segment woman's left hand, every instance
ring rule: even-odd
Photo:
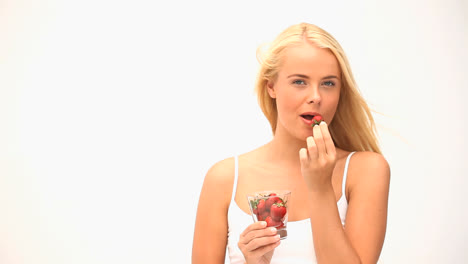
[[[307,138],[307,148],[301,148],[299,153],[301,165],[301,171],[309,190],[310,191],[319,192],[331,186],[331,178],[336,162],[336,149],[330,134],[326,123],[322,121],[319,125],[314,126],[313,131],[313,137],[311,136]]]

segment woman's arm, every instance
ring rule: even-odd
[[[219,162],[212,167],[206,174],[199,200],[196,219],[192,252],[192,263],[197,264],[219,264],[224,263],[226,249],[228,228],[227,213],[231,197],[234,171],[233,162],[228,159]]]
[[[384,241],[386,226],[390,172],[387,161],[378,153],[364,152],[353,154],[353,161],[348,173],[349,197],[345,228],[343,229],[338,212],[335,195],[331,186],[322,192],[310,192],[309,199],[311,203],[310,214],[316,253],[319,263],[377,263]]]
[[[362,263],[375,263],[378,261],[384,241],[386,230],[388,201],[390,178],[390,168],[387,162],[382,155],[370,152],[363,152],[356,155],[353,167],[350,166],[349,172],[351,175],[349,185],[349,204],[346,219],[345,232],[349,240],[360,257]]]
[[[315,251],[319,263],[376,263],[379,257],[385,236],[390,175],[390,170],[387,162],[380,154],[369,152],[361,152],[354,154],[348,173],[348,207],[346,219],[346,227],[342,228],[331,180],[331,176],[336,160],[336,151],[325,123],[314,127],[314,138],[307,138],[308,149],[302,149],[300,154],[302,172],[308,186],[309,192],[310,215]]]

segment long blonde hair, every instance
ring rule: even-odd
[[[268,95],[267,85],[269,81],[275,81],[283,58],[285,49],[302,44],[306,41],[313,43],[319,47],[328,49],[334,54],[338,61],[341,69],[341,78],[343,81],[338,106],[334,118],[329,127],[331,135],[336,147],[349,151],[369,151],[381,153],[376,135],[376,128],[370,109],[358,89],[345,53],[339,44],[329,33],[315,25],[305,23],[301,23],[290,27],[283,31],[271,44],[266,52],[263,56],[259,56],[260,49],[257,53],[260,64],[260,68],[255,87],[259,104],[264,114],[270,123],[274,135],[276,129],[278,113],[277,114],[276,100]]]

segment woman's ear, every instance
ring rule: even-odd
[[[271,98],[276,98],[276,92],[275,87],[273,82],[269,81],[268,81],[266,85],[267,85],[267,89],[269,94]]]

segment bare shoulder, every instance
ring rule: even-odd
[[[387,161],[382,154],[373,152],[365,151],[363,152],[357,152],[352,156],[349,167],[349,175],[353,175],[350,178],[350,191],[353,189],[370,189],[379,190],[388,189],[390,178],[390,167]]]
[[[205,181],[212,182],[216,184],[220,184],[220,187],[226,186],[231,189],[234,183],[235,163],[234,157],[230,157],[217,162],[209,169],[205,177]],[[251,164],[253,160],[255,164],[264,159],[265,146],[263,146],[239,155],[238,154],[239,163],[241,163],[245,166]]]
[[[213,164],[206,174],[206,176],[210,178],[211,179],[218,181],[225,181],[232,177],[234,174],[234,158],[232,157],[230,158],[224,159]]]
[[[230,191],[232,188],[234,180],[234,158],[232,157],[217,162],[209,169],[205,177],[204,184],[204,190],[210,191],[210,195],[215,195],[218,197],[231,197],[226,195],[231,193]]]
[[[374,172],[379,172],[385,174],[390,173],[390,167],[387,161],[384,156],[378,153],[367,151],[362,152],[356,152],[353,156],[352,161],[354,169],[362,173],[371,172],[376,173]]]

